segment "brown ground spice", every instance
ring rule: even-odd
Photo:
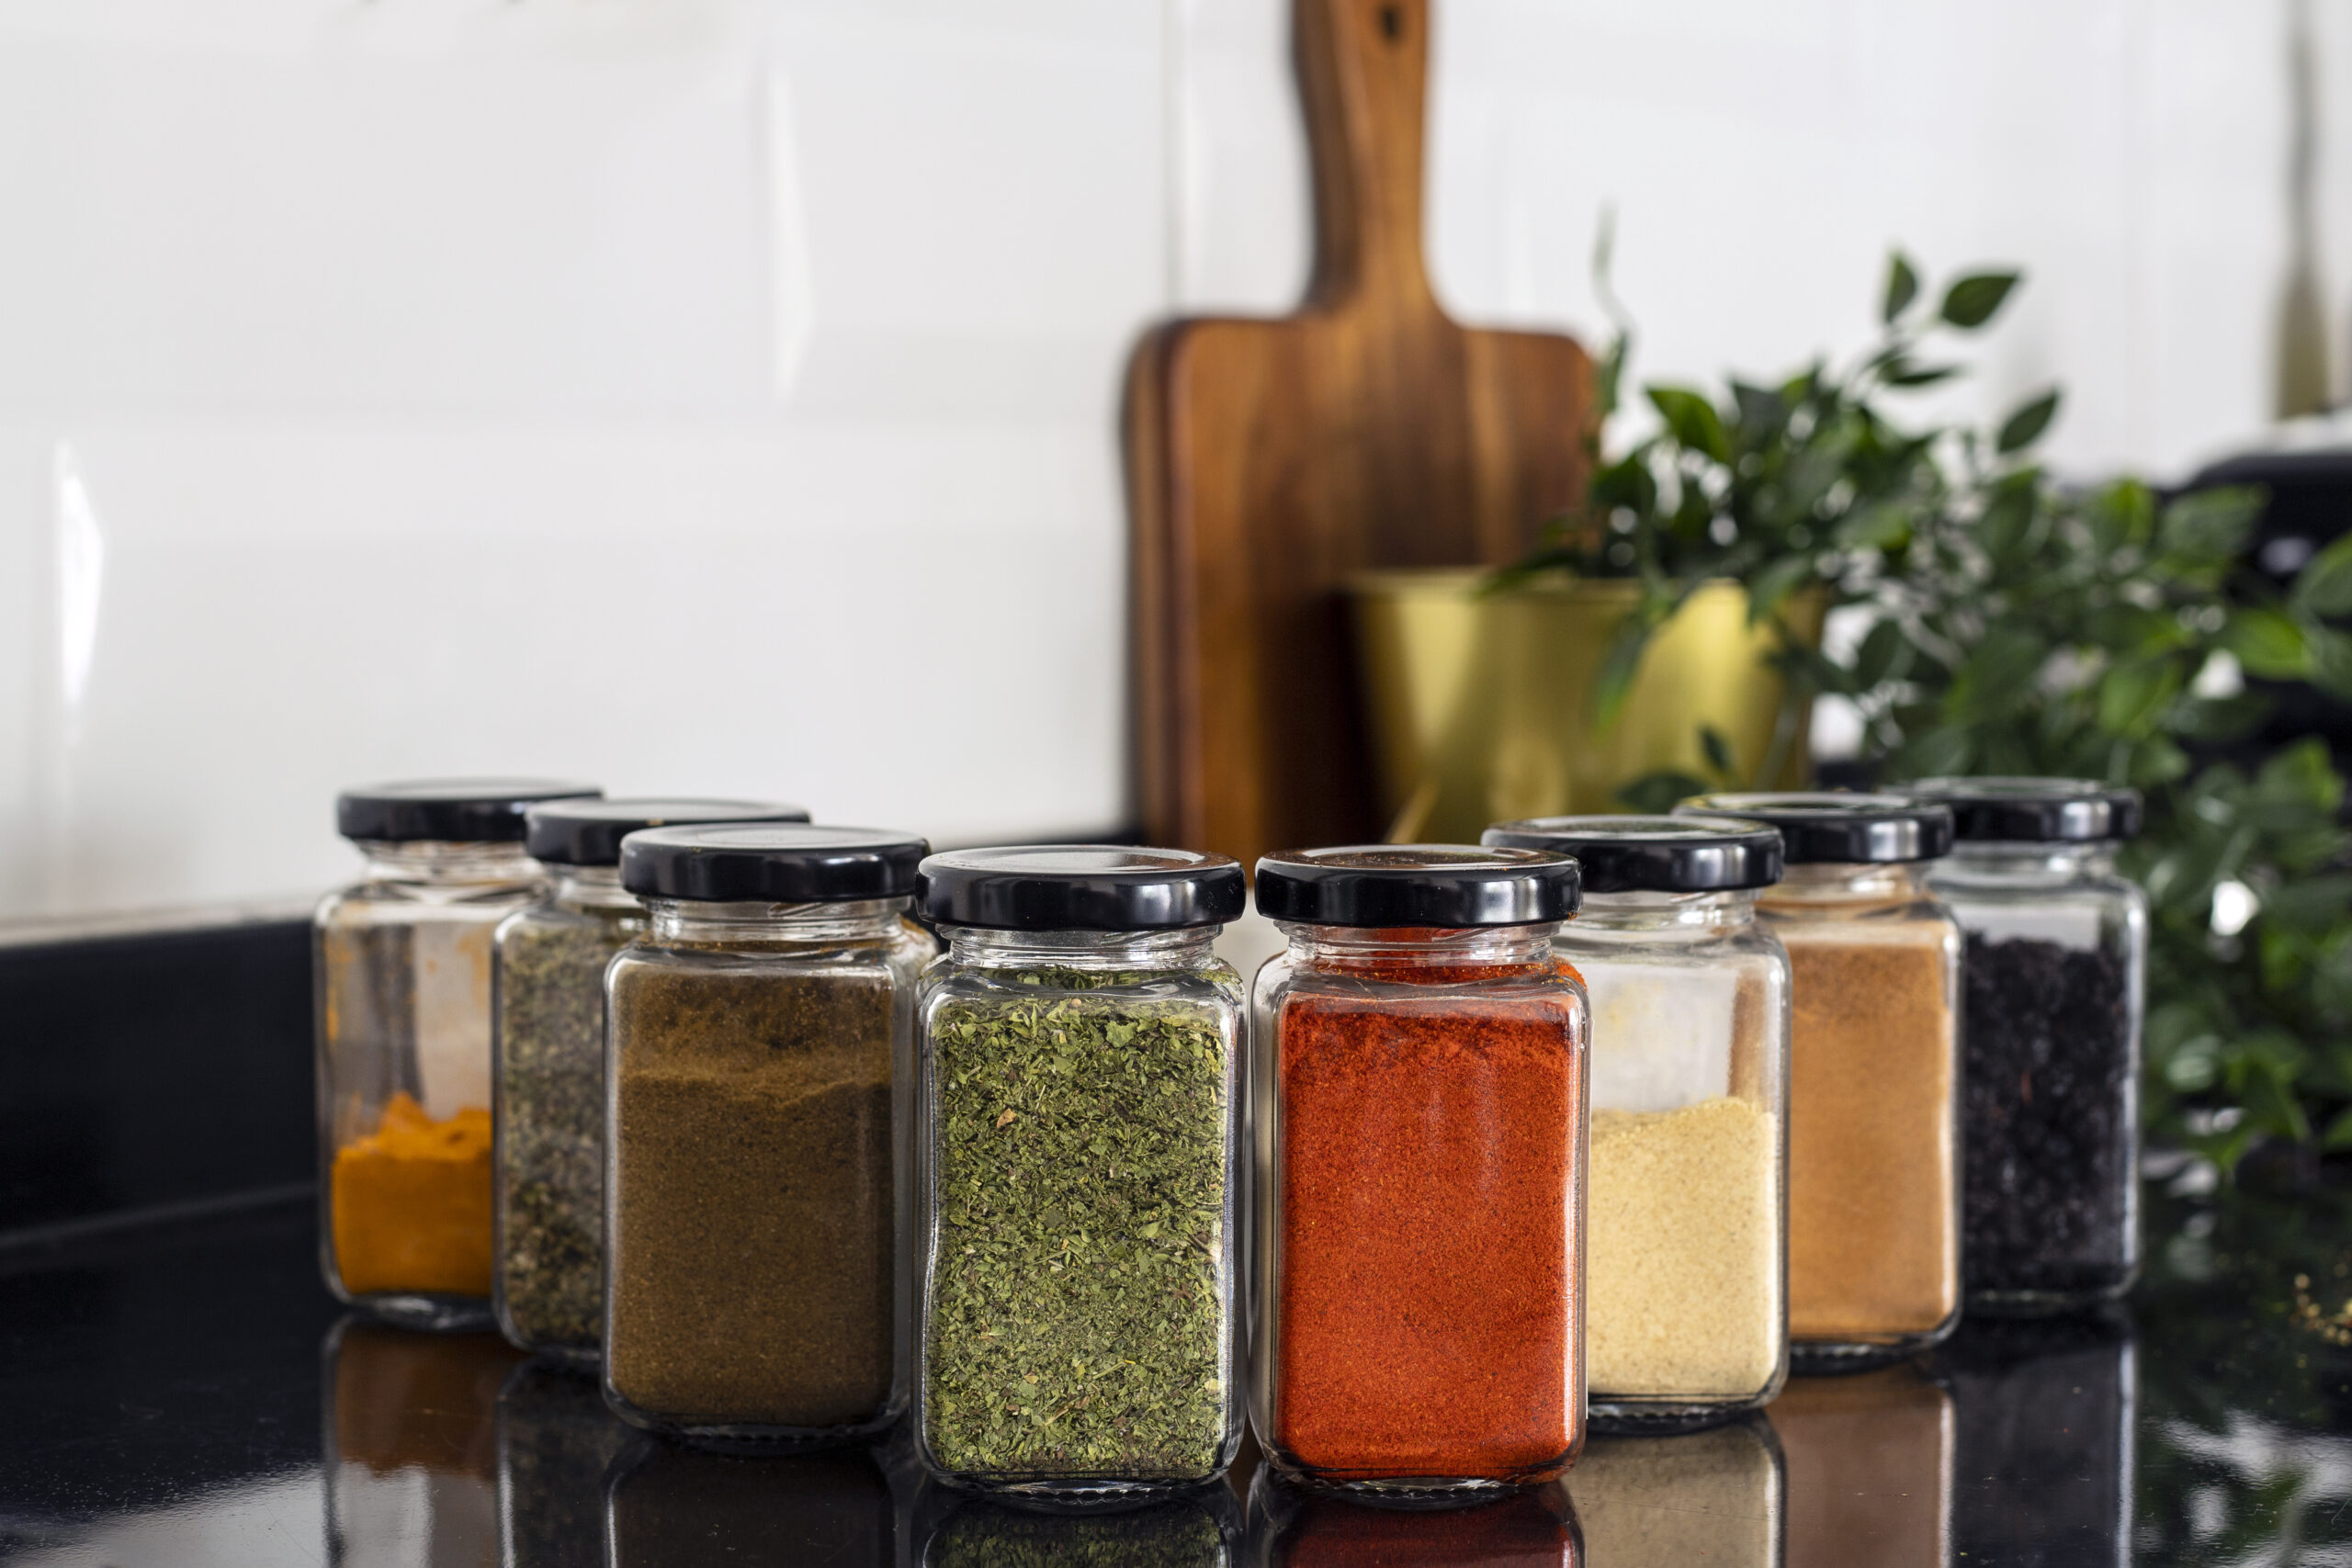
[[[1959,1303],[1953,1011],[1947,982],[1946,929],[1939,922],[1914,922],[1859,940],[1849,924],[1777,923],[1792,963],[1790,1104],[1790,1330],[1792,1339],[1870,1341],[1928,1332],[1951,1315]]]
[[[893,1195],[891,1112],[891,985],[886,976],[778,975],[755,969],[662,968],[657,960],[616,974],[612,1012],[617,1046],[608,1382],[638,1409],[682,1424],[754,1424],[812,1428],[863,1424],[886,1411],[893,1384]]]

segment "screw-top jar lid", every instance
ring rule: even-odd
[[[1780,881],[1783,872],[1782,839],[1779,830],[1762,822],[1731,818],[1588,815],[1535,818],[1499,824],[1486,830],[1480,841],[1488,846],[1547,850],[1575,856],[1581,867],[1582,890],[1589,895],[1640,891],[1697,893],[1760,888]]]
[[[543,800],[601,797],[601,786],[573,782],[526,778],[476,778],[397,782],[348,789],[337,795],[337,831],[347,839],[379,841],[519,842],[525,839],[526,809]]]
[[[808,811],[797,806],[732,800],[670,798],[625,798],[549,802],[531,808],[526,814],[526,850],[534,858],[546,863],[581,866],[614,866],[619,863],[621,840],[629,833],[664,826],[749,822],[808,822]]]
[[[1361,928],[1419,927],[1457,928],[1544,923],[1566,919],[1580,906],[1579,863],[1568,856],[1540,850],[1441,845],[1366,845],[1288,852],[1262,857],[1257,864],[1256,897],[1259,912],[1276,920]]]
[[[1954,814],[1959,840],[1965,841],[2086,841],[2127,840],[2138,834],[2143,818],[2140,792],[2095,781],[2041,777],[1932,777],[1902,786],[1907,793],[1949,806]]]
[[[922,862],[916,881],[917,907],[937,924],[1027,931],[1132,931],[1222,925],[1240,916],[1247,904],[1246,882],[1239,863],[1226,856],[1179,850],[1099,845],[991,847],[934,854]]]
[[[1737,792],[1703,795],[1675,806],[1676,817],[1716,816],[1749,818],[1780,829],[1787,863],[1881,863],[1916,862],[1939,858],[1951,852],[1955,828],[1949,807],[1902,795],[1834,792]]]
[[[664,827],[632,833],[622,841],[620,862],[622,886],[639,897],[711,902],[824,903],[899,897],[912,892],[916,869],[929,847],[922,838],[885,829],[773,823]]]

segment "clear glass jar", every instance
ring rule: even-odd
[[[918,905],[949,939],[949,953],[925,974],[919,1000],[917,1273],[922,1292],[915,1427],[924,1463],[953,1485],[1061,1499],[1123,1500],[1212,1481],[1233,1459],[1241,1427],[1238,1268],[1243,995],[1240,976],[1211,950],[1221,926],[1242,912],[1247,895],[1240,865],[1223,856],[1106,846],[1035,846],[934,855],[922,867]]]
[[[1486,832],[1484,842],[1573,854],[1583,867],[1583,908],[1552,946],[1583,976],[1592,1010],[1587,1252],[1587,1374],[1593,1430],[1675,1430],[1718,1423],[1769,1402],[1787,1374],[1786,1091],[1791,962],[1781,943],[1755,919],[1757,895],[1782,874],[1781,838],[1769,825],[1726,818],[1609,816],[1544,818],[1501,825]]]
[[[1960,842],[1928,878],[1964,930],[1963,1277],[1971,1311],[2033,1314],[2069,1310],[2126,1292],[2139,1269],[2138,1089],[2148,932],[2145,897],[2115,869],[2116,846],[2137,831],[2142,808],[2136,792],[2084,781],[2021,777],[1927,780],[1908,789],[1953,808]]]
[[[390,784],[345,792],[337,801],[338,829],[367,855],[364,880],[322,900],[314,919],[316,1090],[320,1131],[321,1261],[327,1287],[341,1301],[407,1327],[481,1329],[492,1325],[492,942],[496,923],[536,895],[543,875],[522,845],[526,807],[540,800],[596,795],[594,786],[522,780],[466,780]]]
[[[607,968],[607,1140],[604,1385],[608,1404],[635,1425],[707,1443],[759,1448],[861,1438],[885,1429],[902,1409],[908,1298],[904,1257],[911,1184],[904,1097],[911,1082],[914,982],[936,945],[904,917],[923,840],[877,830],[777,825],[668,828],[631,835],[622,844],[622,886],[648,901],[650,928]]]
[[[1272,1464],[1323,1485],[1409,1500],[1464,1500],[1549,1481],[1572,1463],[1585,1436],[1584,1303],[1587,1000],[1580,978],[1551,948],[1557,923],[1576,909],[1577,863],[1545,852],[1440,845],[1310,850],[1260,860],[1257,906],[1283,927],[1289,947],[1261,968],[1255,986],[1251,1077],[1255,1230],[1251,1251],[1251,1419]]]
[[[628,833],[670,824],[757,820],[806,822],[805,809],[741,801],[590,799],[537,806],[526,816],[525,850],[553,874],[553,887],[495,928],[492,967],[494,1305],[500,1330],[518,1348],[584,1363],[597,1358],[603,1314],[604,975],[610,959],[647,928],[645,906],[619,884],[619,847]]]
[[[1722,794],[1684,803],[1675,814],[1742,816],[1781,829],[1788,865],[1784,879],[1760,895],[1758,915],[1792,959],[1789,1111],[1789,1311],[1792,1360],[1797,1371],[1849,1368],[1911,1354],[1948,1337],[1960,1314],[1959,931],[1949,911],[1926,890],[1921,864],[1949,852],[1953,827],[1946,807],[1889,795]]]

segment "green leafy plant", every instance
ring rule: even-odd
[[[2344,785],[2317,740],[2290,746],[2249,773],[2212,756],[2261,724],[2267,704],[2242,677],[2307,682],[2352,697],[2352,637],[2330,623],[2352,612],[2352,536],[2318,554],[2283,593],[2239,562],[2263,498],[2242,489],[2165,498],[2136,479],[2085,489],[2061,485],[2032,457],[2062,405],[2054,389],[2024,400],[1989,431],[1904,422],[1893,409],[1906,394],[1962,374],[1952,344],[1993,322],[2019,285],[2016,271],[1973,272],[1931,296],[1900,253],[1887,268],[1879,340],[1846,367],[1817,361],[1771,383],[1733,379],[1718,393],[1665,384],[1644,389],[1657,428],[1617,454],[1597,453],[1587,503],[1499,582],[1555,570],[1639,579],[1645,590],[1597,678],[1602,723],[1621,706],[1649,640],[1702,581],[1731,577],[1747,585],[1751,622],[1774,621],[1787,694],[1782,728],[1824,693],[1854,703],[1863,725],[1863,758],[1883,780],[1962,773],[2064,774],[2134,784],[2149,795],[2149,829],[2126,854],[2154,908],[2147,1107],[2161,1133],[2230,1167],[2257,1139],[2352,1148],[2352,840],[2337,820]],[[1743,771],[1718,737],[1702,737],[1714,778],[1657,773],[1627,787],[1627,805],[1653,810],[1700,788],[1774,777],[1780,755]],[[1779,613],[1797,593],[1817,593],[1861,635],[1816,648]],[[1623,327],[1603,367],[1603,409],[1613,413],[1632,341]]]

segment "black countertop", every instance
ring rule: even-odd
[[[421,1337],[345,1320],[316,1281],[311,1206],[287,1198],[141,1230],[102,1232],[0,1251],[0,1403],[11,1427],[0,1472],[0,1560],[96,1568],[546,1564],[1214,1562],[1546,1563],[2038,1564],[2352,1562],[2352,1184],[2153,1201],[2156,1258],[2127,1307],[2101,1317],[2032,1325],[1974,1322],[1936,1357],[1853,1378],[1797,1380],[1764,1419],[1691,1438],[1596,1440],[1565,1487],[1460,1515],[1402,1514],[1300,1498],[1240,1468],[1230,1484],[1140,1514],[1076,1518],[989,1510],[922,1485],[896,1450],[752,1461],[699,1454],[644,1439],[605,1416],[589,1382],[523,1361],[492,1337]]]

